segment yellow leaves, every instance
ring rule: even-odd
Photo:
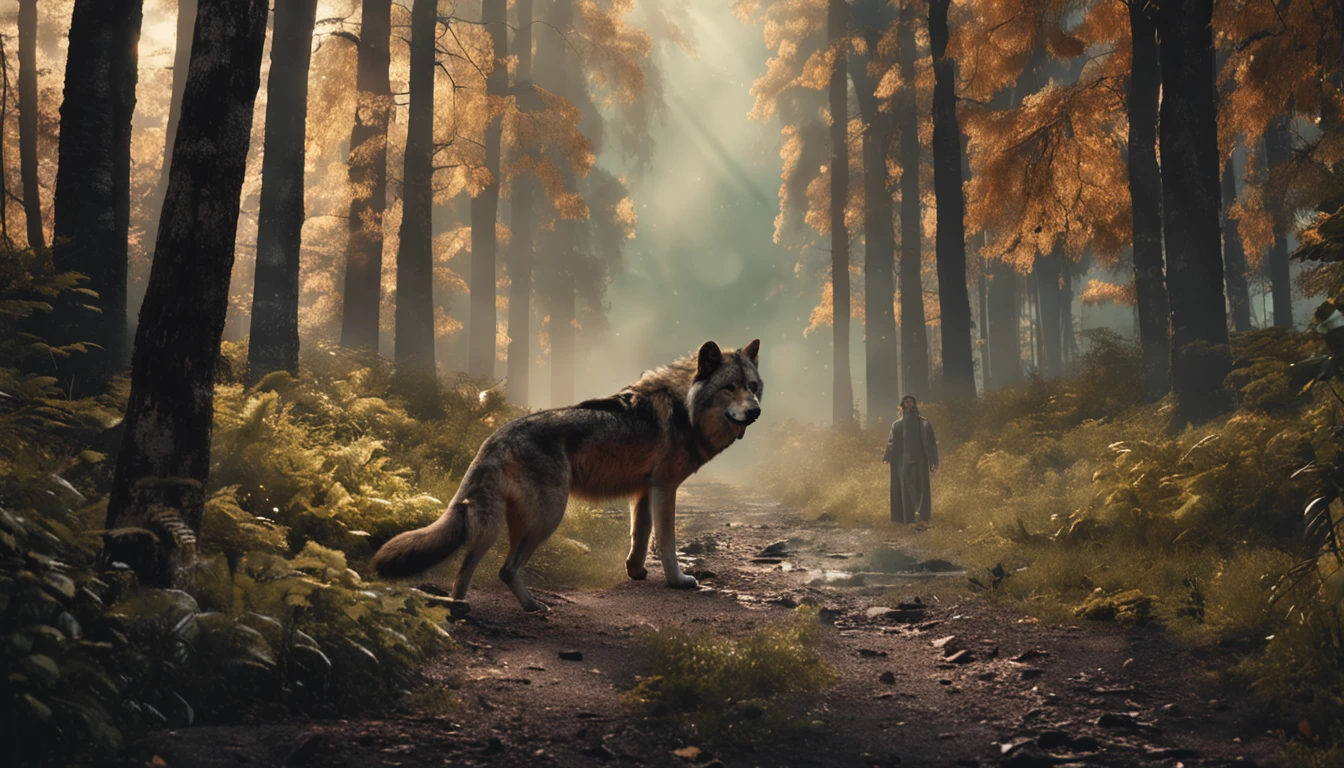
[[[1079,299],[1083,306],[1096,306],[1111,303],[1123,306],[1133,306],[1136,302],[1134,281],[1123,284],[1117,284],[1095,279],[1091,279],[1088,284],[1080,294]]]
[[[589,47],[586,57],[590,82],[606,95],[608,103],[629,104],[639,97],[646,89],[646,78],[643,63],[652,52],[652,37],[647,31],[626,25],[623,17],[633,9],[633,0],[610,0],[605,7],[592,0],[578,0],[576,7]]]
[[[1025,273],[1039,253],[1048,253],[1060,247],[1073,256],[1090,247],[1103,257],[1114,257],[1130,242],[1132,206],[1129,198],[1127,168],[1121,149],[1124,143],[1122,90],[1113,79],[1099,72],[1067,87],[1051,85],[1028,97],[1019,108],[1005,110],[967,109],[964,124],[970,137],[968,148],[973,172],[967,188],[969,230],[989,233],[985,255],[1007,261]]]
[[[1237,226],[1248,260],[1252,266],[1258,264],[1262,254],[1275,242],[1273,217],[1265,203],[1263,185],[1249,182],[1243,186],[1234,203],[1229,209],[1228,215],[1237,221]]]
[[[638,217],[634,202],[628,195],[615,205],[614,219],[621,227],[626,239],[635,239]]]

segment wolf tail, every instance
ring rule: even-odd
[[[423,528],[401,533],[384,544],[373,557],[372,564],[379,575],[388,578],[398,578],[416,574],[452,556],[468,539],[467,504],[454,502],[437,521]]]

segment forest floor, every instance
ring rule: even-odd
[[[535,593],[553,609],[543,617],[524,614],[493,574],[478,573],[469,616],[452,630],[460,649],[424,671],[432,684],[451,688],[455,703],[345,720],[295,720],[243,726],[199,727],[154,733],[135,748],[155,765],[177,768],[232,766],[710,766],[1039,766],[1266,766],[1280,763],[1279,748],[1246,692],[1219,683],[1222,660],[1188,650],[1158,627],[1070,626],[1038,621],[977,590],[950,564],[921,562],[918,533],[891,528],[859,530],[818,522],[737,487],[698,481],[681,489],[677,525],[690,572],[702,575],[700,591],[667,590],[653,557],[649,579],[600,590]],[[651,717],[620,698],[647,669],[644,634],[651,627],[707,628],[736,637],[788,617],[793,606],[805,602],[823,606],[824,656],[839,678],[812,700],[808,727],[748,744],[711,744],[664,717]],[[583,659],[566,660],[559,654],[573,650]],[[918,599],[924,609],[898,608]]]

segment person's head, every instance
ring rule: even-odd
[[[909,413],[917,410],[917,401],[913,396],[907,395],[901,400],[900,407],[903,413]]]

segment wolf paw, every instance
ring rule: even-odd
[[[543,603],[534,601],[532,605],[524,608],[526,613],[537,616],[544,615],[550,612],[550,607]]]
[[[685,574],[679,574],[676,576],[668,579],[667,583],[669,587],[683,589],[692,589],[698,587],[698,581],[692,576]]]
[[[635,565],[627,564],[626,567],[629,577],[633,580],[646,580],[648,573],[647,568],[641,565]]]

